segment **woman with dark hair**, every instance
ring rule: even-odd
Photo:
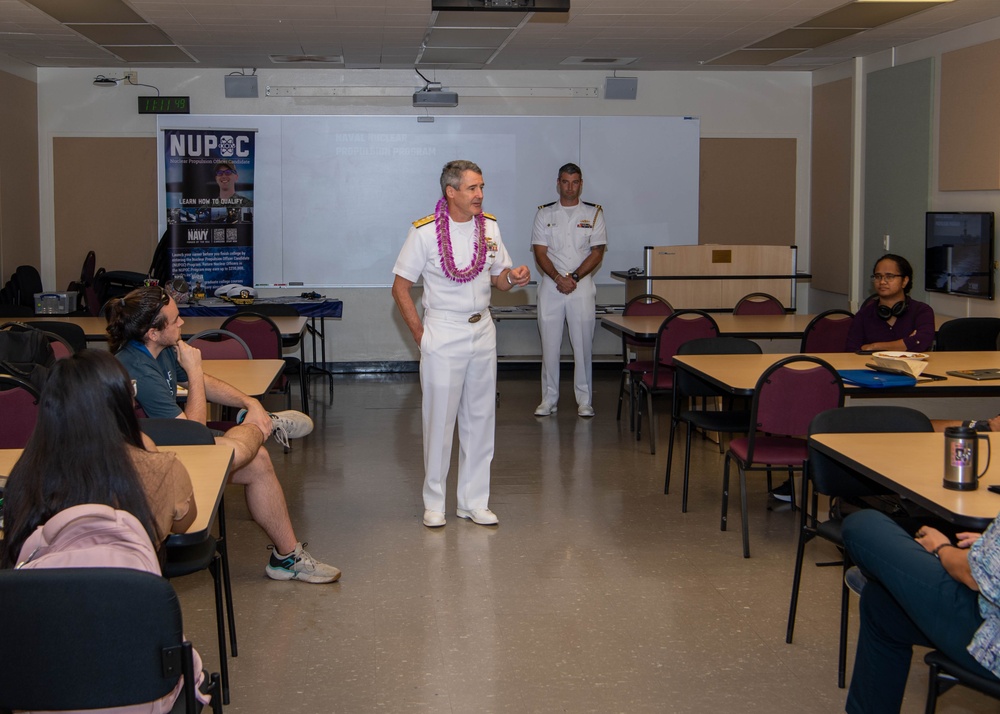
[[[846,345],[847,351],[871,351],[886,350],[920,352],[930,349],[935,335],[934,313],[930,305],[909,298],[909,293],[912,288],[913,272],[912,266],[904,257],[894,254],[886,254],[876,261],[871,278],[877,297],[864,305],[853,318]]]
[[[196,515],[190,476],[174,454],[147,450],[134,412],[132,384],[121,364],[108,353],[98,350],[85,350],[56,363],[42,391],[36,427],[22,455],[11,471],[4,494],[4,537],[0,544],[0,567],[14,567],[22,546],[33,531],[61,511],[82,504],[102,504],[134,515],[157,547],[171,531],[184,532]]]

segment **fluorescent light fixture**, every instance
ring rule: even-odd
[[[568,12],[570,8],[570,0],[432,0],[432,11],[471,10],[533,12]]]

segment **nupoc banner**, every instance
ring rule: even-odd
[[[232,283],[253,286],[253,251],[254,131],[250,130],[164,130],[165,188],[168,240],[172,278],[185,278],[194,294],[204,289],[210,296],[216,287]]]

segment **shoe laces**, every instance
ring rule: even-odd
[[[285,448],[290,448],[289,438],[285,429],[280,423],[279,417],[271,413],[272,423],[273,425],[272,434],[275,440]]]

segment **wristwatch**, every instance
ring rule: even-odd
[[[581,279],[580,278],[579,273],[574,271],[571,275],[572,279],[577,282]]]
[[[963,426],[974,430],[978,432],[985,432],[992,431],[988,420],[969,420],[963,423]]]

